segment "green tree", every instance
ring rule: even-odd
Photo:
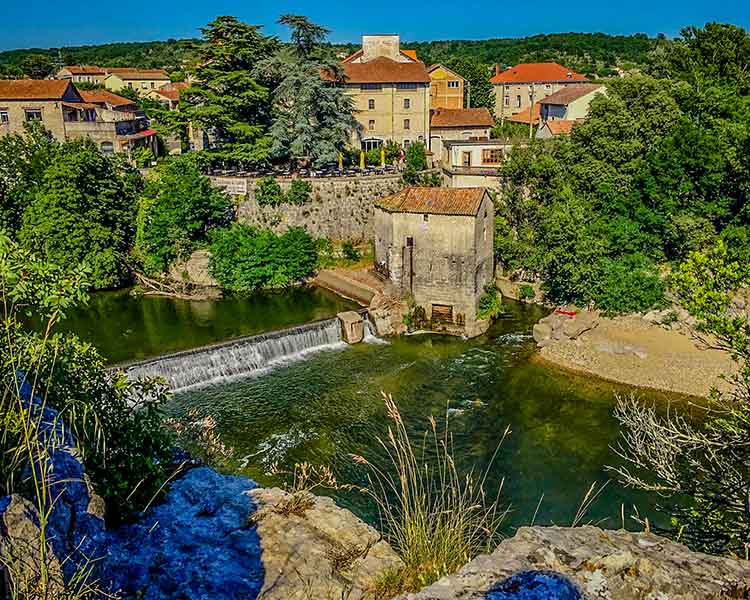
[[[623,442],[621,453],[631,464],[615,470],[625,484],[663,495],[680,497],[680,501],[672,504],[670,533],[697,550],[746,557],[750,541],[750,514],[747,507],[750,489],[750,321],[746,313],[732,310],[732,298],[738,289],[750,285],[750,264],[731,261],[723,244],[719,242],[713,251],[692,254],[674,273],[673,285],[684,307],[699,320],[699,333],[706,337],[706,342],[731,354],[740,368],[734,373],[725,376],[731,385],[724,391],[714,388],[699,427],[680,415],[659,416],[654,408],[646,406],[634,399],[620,401],[616,413],[623,426]]]
[[[126,257],[133,238],[137,192],[140,186],[140,177],[118,157],[109,157],[101,154],[95,143],[89,140],[78,140],[62,144],[54,155],[23,214],[18,239],[25,247],[37,250],[49,261],[62,265],[85,263],[91,268],[91,283],[96,289],[118,286],[128,279]]]
[[[303,279],[312,273],[316,266],[318,247],[315,242],[303,228],[292,228],[279,236],[268,230],[258,230],[244,224],[235,223],[230,229],[219,230],[214,233],[211,246],[210,272],[225,289],[240,292],[249,292],[264,288],[285,286]]]
[[[45,79],[54,72],[55,67],[50,57],[44,54],[30,54],[23,59],[20,64],[20,67],[24,74],[26,76],[32,79]]]
[[[427,164],[426,157],[426,149],[424,144],[418,142],[410,145],[406,151],[404,171],[402,177],[405,183],[409,185],[415,185],[419,183],[420,175],[422,171],[426,169]]]
[[[214,228],[227,226],[234,216],[232,200],[222,191],[212,186],[210,180],[201,173],[194,155],[189,154],[171,158],[157,167],[155,177],[147,182],[138,202],[137,227],[134,252],[147,274],[158,274],[167,270],[172,262],[179,258],[185,258],[201,243],[207,242],[209,232]]]
[[[353,115],[353,100],[338,84],[343,82],[343,72],[337,60],[329,54],[324,46],[328,30],[311,22],[304,16],[284,15],[279,19],[279,23],[288,26],[291,32],[291,44],[280,48],[275,55],[259,63],[255,71],[262,79],[279,81],[273,92],[274,119],[270,131],[273,142],[274,157],[313,163],[318,166],[336,162],[338,154],[351,139],[351,133],[359,126]]]
[[[209,151],[212,160],[229,160],[256,163],[266,161],[270,156],[272,143],[267,131],[271,121],[271,101],[268,87],[274,82],[260,80],[252,74],[260,61],[275,53],[279,46],[277,40],[261,35],[259,27],[245,24],[232,17],[221,15],[202,29],[204,40],[199,52],[199,65],[196,70],[196,80],[190,87],[183,91],[181,108],[194,123],[215,136],[219,146]]]
[[[486,107],[494,114],[495,99],[492,85],[490,81],[493,69],[490,65],[481,62],[475,58],[466,56],[452,58],[446,62],[446,66],[460,75],[466,80],[464,92],[464,105],[468,107]]]

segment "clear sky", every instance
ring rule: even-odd
[[[493,37],[517,37],[539,33],[600,31],[613,34],[642,33],[676,35],[682,26],[710,21],[730,22],[746,28],[750,27],[750,0],[580,0],[576,2],[472,0],[430,0],[426,2],[390,0],[137,0],[115,1],[97,0],[69,2],[62,0],[0,0],[0,49],[91,44],[119,41],[145,41],[199,36],[199,28],[217,15],[233,15],[249,23],[266,25],[266,32],[282,34],[275,21],[281,13],[303,14],[332,30],[331,40],[336,42],[357,41],[362,33],[400,33],[404,41],[451,39],[481,39]]]

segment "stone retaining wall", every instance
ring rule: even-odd
[[[374,234],[373,215],[373,202],[379,198],[398,192],[403,186],[400,174],[366,176],[306,179],[312,186],[311,200],[303,205],[284,204],[278,207],[259,206],[255,198],[256,180],[249,178],[212,177],[212,182],[235,196],[245,197],[238,204],[238,220],[251,225],[271,229],[278,234],[294,226],[305,227],[313,237],[325,237],[336,240],[371,240]],[[283,191],[289,190],[291,179],[278,179]]]

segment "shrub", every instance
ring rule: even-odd
[[[157,274],[166,271],[175,260],[188,257],[198,245],[207,241],[211,229],[227,226],[233,218],[234,208],[231,198],[222,191],[212,186],[210,180],[202,174],[191,154],[168,159],[156,169],[156,177],[148,182],[140,198],[138,212],[135,253],[147,274]]]
[[[292,180],[290,188],[285,197],[286,202],[290,204],[301,205],[310,201],[310,196],[312,192],[312,186],[309,182],[298,178]]]
[[[303,228],[291,228],[280,237],[269,230],[259,230],[244,224],[235,223],[230,229],[216,231],[211,244],[211,256],[209,267],[211,273],[224,288],[234,291],[247,292],[263,288],[284,286],[303,279],[314,271],[318,257],[316,242]]]
[[[615,259],[606,259],[603,263],[601,278],[597,281],[591,298],[599,308],[609,314],[618,314],[643,311],[663,303],[665,290],[664,283],[652,261],[641,255],[635,254]]]
[[[342,248],[342,252],[343,256],[347,261],[356,262],[361,259],[361,254],[351,241],[348,240],[343,243]]]
[[[424,144],[420,143],[414,143],[409,146],[406,152],[405,160],[406,164],[402,177],[404,182],[409,185],[415,185],[419,183],[421,171],[425,170],[427,165],[426,158],[426,150]]]
[[[316,268],[319,269],[329,268],[335,266],[336,261],[333,244],[331,240],[326,238],[320,238],[315,241],[315,248],[318,255]]]
[[[255,196],[257,201],[260,206],[278,206],[284,202],[284,194],[278,182],[272,177],[264,177],[257,180],[256,194]]]
[[[480,296],[478,305],[477,316],[478,319],[493,319],[499,315],[502,311],[502,301],[494,283],[490,283],[485,286],[483,294]]]
[[[528,300],[530,301],[535,299],[536,293],[532,285],[526,283],[522,283],[519,287],[519,300]]]

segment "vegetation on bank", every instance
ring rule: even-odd
[[[746,68],[750,60],[750,38],[742,29],[729,25],[710,25],[703,29],[687,29],[680,41],[663,50],[656,75],[631,76],[609,82],[606,95],[593,100],[588,120],[574,127],[571,136],[515,148],[501,170],[506,182],[497,208],[496,253],[498,263],[507,273],[526,280],[542,279],[551,302],[593,304],[610,313],[644,310],[661,302],[664,294],[663,270],[685,259],[691,251],[710,247],[720,239],[727,241],[731,258],[747,260],[750,225],[747,197],[750,186],[750,81]]]

